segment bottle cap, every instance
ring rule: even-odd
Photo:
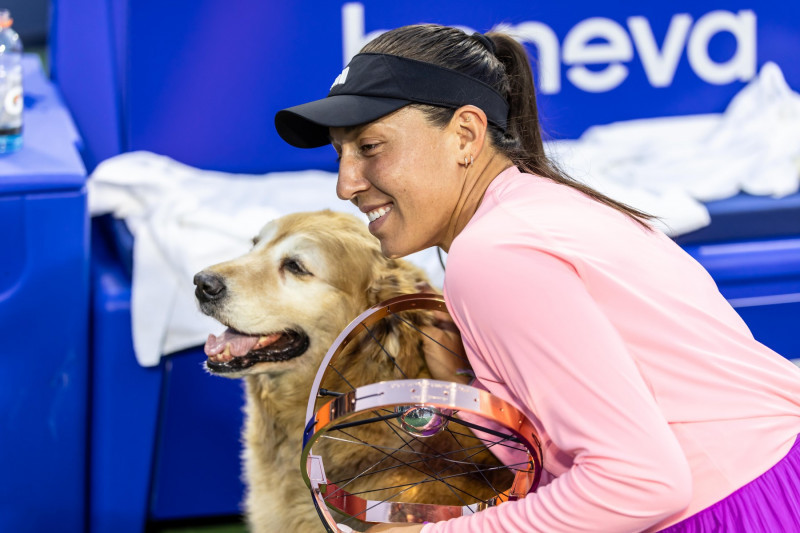
[[[13,22],[13,18],[11,18],[9,9],[0,9],[0,29],[4,29],[12,26]]]

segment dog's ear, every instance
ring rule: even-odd
[[[433,323],[432,313],[428,311],[416,310],[404,312],[402,317],[388,318],[373,326],[370,337],[366,337],[355,350],[359,355],[360,363],[357,379],[363,379],[371,383],[387,380],[430,376],[424,361],[421,329]],[[407,261],[400,259],[388,259],[377,250],[370,280],[366,293],[367,305],[371,307],[396,296],[425,292],[431,292],[431,284],[423,270]],[[386,353],[393,354],[391,359],[386,357]]]
[[[424,287],[431,287],[430,282],[424,272],[413,264],[401,259],[388,259],[378,252],[372,273],[370,284],[367,290],[367,297],[368,305],[372,306],[391,298],[405,294],[411,294],[421,292],[428,292]]]

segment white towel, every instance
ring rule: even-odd
[[[570,152],[565,156],[567,165],[578,177],[585,175],[601,189],[608,183],[634,190],[646,191],[658,196],[684,194],[695,200],[706,201],[723,199],[742,191],[756,195],[784,196],[796,192],[800,183],[800,95],[788,86],[779,67],[773,63],[766,63],[758,76],[736,95],[723,114],[671,117],[621,122],[590,128],[578,141],[567,143]]]
[[[134,349],[140,365],[157,365],[161,356],[204,343],[208,333],[218,333],[224,328],[198,311],[194,298],[193,275],[209,265],[244,254],[263,223],[287,213],[328,208],[361,215],[352,204],[338,200],[335,194],[336,174],[318,171],[245,175],[200,170],[149,152],[133,152],[110,158],[97,167],[87,184],[91,215],[110,214],[125,220],[135,238],[132,297],[132,321]],[[787,86],[777,65],[767,63],[756,78],[735,97],[723,114],[662,118],[621,122],[589,129],[579,140],[549,143],[548,150],[568,173],[612,197],[660,218],[657,224],[669,235],[676,236],[708,225],[710,216],[701,202],[729,197],[742,190],[757,195],[783,196],[797,191],[800,177],[800,97]],[[434,249],[412,255],[409,259],[426,270],[435,286],[441,286],[444,274]]]

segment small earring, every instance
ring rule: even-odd
[[[470,166],[473,165],[474,161],[473,156],[470,152],[469,156],[469,160]]]
[[[469,160],[467,155],[465,155],[464,160],[464,165],[465,167],[469,167]]]

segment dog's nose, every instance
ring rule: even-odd
[[[220,299],[225,295],[226,287],[222,277],[216,274],[203,271],[195,275],[193,280],[196,287],[195,294],[197,299],[202,302],[206,302]]]

